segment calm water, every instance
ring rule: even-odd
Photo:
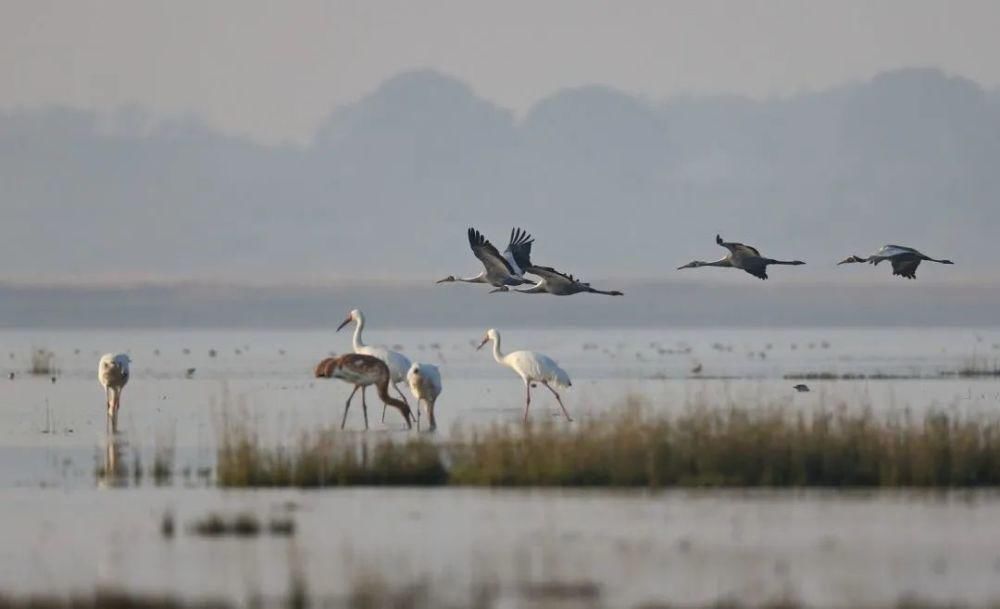
[[[429,578],[439,589],[474,580],[495,581],[512,588],[529,581],[594,581],[611,607],[657,599],[689,604],[727,596],[752,601],[785,594],[819,605],[890,601],[904,595],[975,602],[1000,598],[1000,503],[993,494],[924,496],[884,493],[856,496],[815,493],[672,493],[654,494],[362,489],[318,492],[219,492],[205,487],[196,473],[213,462],[219,430],[225,417],[248,418],[267,441],[279,442],[338,422],[350,388],[341,382],[312,380],[311,368],[323,355],[350,349],[346,332],[172,331],[101,332],[0,331],[0,367],[16,373],[14,381],[1,380],[0,421],[0,591],[86,590],[99,583],[196,595],[214,592],[238,599],[257,593],[280,594],[292,568],[302,571],[315,594],[336,595],[355,577],[392,566],[411,579]],[[1000,382],[941,377],[968,364],[993,366],[1000,358],[1000,329],[654,329],[642,330],[502,330],[505,351],[527,348],[549,354],[569,372],[575,385],[562,393],[570,411],[578,417],[617,407],[628,393],[645,396],[651,407],[676,411],[692,404],[714,404],[871,407],[877,411],[937,408],[986,413],[1000,409]],[[451,428],[520,420],[524,390],[514,373],[497,365],[487,350],[474,351],[484,330],[381,330],[371,322],[365,340],[403,350],[411,359],[440,365],[445,387],[436,412],[445,437]],[[181,526],[213,509],[248,510],[264,515],[286,508],[292,501],[300,533],[290,539],[210,541],[181,533],[171,542],[159,537],[160,516],[172,510]],[[173,488],[101,488],[93,472],[110,458],[148,463],[157,449],[173,452],[176,471],[190,470]],[[105,429],[103,393],[95,378],[97,355],[115,349],[132,353],[133,377],[123,396],[119,436],[110,441]],[[785,375],[817,372],[912,377],[865,381],[807,381],[814,391],[796,395]],[[54,351],[57,382],[23,373],[37,347]],[[383,427],[374,397],[373,433],[406,434],[397,413],[390,412]],[[533,417],[559,417],[555,402],[543,390],[532,404]],[[349,427],[361,429],[361,410],[352,408]]]

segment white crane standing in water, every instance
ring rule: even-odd
[[[711,267],[738,268],[763,280],[767,280],[767,265],[802,265],[806,263],[798,260],[786,261],[763,257],[756,248],[737,242],[726,242],[722,240],[721,236],[717,235],[716,240],[717,244],[728,249],[730,253],[722,259],[713,262],[693,261],[678,268],[678,270],[688,268]]]
[[[525,385],[526,397],[524,416],[524,421],[527,422],[531,398],[530,390],[534,382],[540,383],[552,392],[558,402],[567,421],[573,422],[562,402],[559,394],[551,387],[550,383],[560,387],[569,388],[572,384],[569,375],[550,358],[545,355],[530,351],[521,350],[505,355],[501,352],[501,338],[498,331],[490,328],[476,350],[480,349],[488,342],[493,340],[493,354],[495,361],[514,370],[521,378]]]
[[[352,346],[355,353],[373,356],[383,361],[388,367],[390,374],[390,383],[404,402],[408,405],[408,401],[396,383],[404,381],[411,364],[410,360],[401,353],[382,347],[365,345],[362,338],[365,321],[363,314],[359,309],[352,309],[347,318],[338,326],[337,331],[354,321],[356,325],[352,340]],[[385,419],[386,407],[383,406],[382,423]],[[366,386],[362,386],[362,399],[364,400]]]
[[[432,432],[437,428],[434,410],[436,401],[442,390],[442,383],[440,373],[437,367],[431,364],[414,362],[407,373],[407,380],[412,394],[417,401],[416,406],[417,429],[420,430],[421,411],[420,406],[421,401],[425,402],[429,420],[429,428]]]
[[[873,265],[877,265],[884,260],[890,261],[893,269],[893,275],[904,277],[910,279],[915,279],[915,273],[921,261],[925,260],[942,264],[953,265],[952,261],[945,259],[935,259],[925,255],[915,249],[903,246],[893,245],[885,245],[872,255],[867,257],[851,256],[837,264],[858,263],[868,262]]]
[[[107,353],[100,358],[98,369],[98,380],[106,391],[106,397],[107,415],[113,431],[117,431],[117,417],[123,389],[128,382],[130,374],[129,366],[131,361],[128,355],[124,353]]]

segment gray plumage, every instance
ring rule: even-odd
[[[694,261],[680,267],[677,269],[695,268],[707,266],[729,268],[737,268],[763,280],[768,279],[767,270],[768,265],[804,265],[804,262],[797,260],[788,261],[766,258],[754,247],[736,242],[726,242],[717,234],[716,239],[717,244],[729,250],[729,254],[724,258],[714,262]]]
[[[867,257],[862,257],[854,255],[838,263],[838,265],[852,263],[862,263],[867,262],[876,266],[884,260],[889,260],[893,269],[893,275],[915,280],[916,271],[921,262],[925,260],[950,265],[955,264],[951,261],[946,259],[935,259],[925,255],[914,248],[895,245],[885,245],[873,254]]]
[[[614,290],[610,291],[595,289],[589,283],[583,282],[571,275],[560,272],[551,267],[537,266],[528,266],[525,272],[538,276],[539,280],[535,285],[527,289],[514,289],[513,291],[523,293],[547,293],[559,296],[571,295],[581,293],[591,293],[615,296],[622,296],[623,292]],[[502,291],[498,289],[493,291]]]
[[[452,282],[485,283],[500,288],[527,284],[531,282],[523,278],[524,269],[516,263],[516,258],[529,255],[533,239],[527,232],[519,228],[512,229],[508,246],[503,254],[475,228],[470,227],[467,232],[469,243],[473,253],[483,265],[484,271],[475,277],[464,278],[449,276],[437,281],[436,283]]]

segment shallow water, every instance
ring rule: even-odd
[[[611,607],[653,600],[695,604],[727,596],[754,602],[783,594],[821,605],[891,601],[905,595],[975,603],[1000,597],[1000,504],[994,494],[872,494],[854,497],[831,493],[665,493],[654,495],[601,492],[343,489],[317,492],[220,491],[205,487],[223,422],[230,417],[249,421],[266,441],[286,441],[305,431],[338,424],[350,387],[337,381],[311,379],[312,367],[321,357],[350,348],[345,332],[175,331],[2,331],[0,353],[16,379],[0,381],[0,502],[0,591],[86,590],[98,583],[193,596],[216,593],[239,599],[256,593],[281,594],[291,569],[301,569],[315,594],[336,595],[364,571],[395,570],[401,579],[429,578],[439,590],[490,579],[511,587],[529,581],[594,581]],[[574,386],[562,393],[573,416],[586,416],[620,406],[626,394],[642,395],[650,407],[676,411],[693,404],[784,405],[795,408],[869,407],[878,412],[939,408],[973,414],[995,412],[1000,406],[1000,382],[941,376],[970,364],[994,366],[1000,355],[1000,329],[655,329],[641,330],[515,330],[503,332],[505,351],[528,348],[549,354],[571,374]],[[436,412],[444,437],[452,427],[521,420],[524,387],[486,351],[474,351],[483,330],[379,330],[374,324],[367,332],[369,342],[397,346],[414,360],[439,364],[446,384]],[[159,537],[162,513],[174,511],[181,526],[213,509],[270,513],[293,501],[299,532],[292,539],[206,540],[181,533],[171,541]],[[133,358],[133,378],[125,391],[117,436],[108,436],[95,366],[100,352],[127,349]],[[175,474],[171,488],[154,489],[148,476],[135,488],[110,488],[94,471],[111,465],[131,471],[138,459],[147,471],[156,451],[169,455]],[[809,381],[811,393],[794,393],[786,374],[818,373],[909,376],[887,380]],[[55,352],[56,381],[23,373],[36,347]],[[370,395],[372,432],[405,435],[399,415],[391,410],[382,426],[378,401]],[[532,417],[561,417],[554,401],[543,389],[532,403]],[[347,419],[350,429],[362,429],[359,399]]]
[[[1000,597],[1000,503],[993,494],[917,495],[884,492],[858,496],[824,493],[611,493],[605,492],[361,489],[315,492],[272,491],[150,490],[78,491],[68,496],[57,490],[8,490],[0,493],[6,515],[0,552],[0,585],[10,592],[85,589],[92,585],[123,586],[136,591],[173,593],[191,597],[218,596],[244,600],[252,595],[282,596],[293,572],[304,578],[313,597],[343,596],[355,582],[372,573],[381,574],[389,585],[401,586],[416,581],[428,582],[437,595],[462,599],[474,582],[498,584],[509,593],[530,582],[596,583],[609,606],[631,606],[652,600],[694,605],[725,597],[753,604],[780,597],[794,598],[813,606],[887,605],[906,595],[932,600],[983,603]],[[291,538],[207,539],[188,534],[185,527],[211,510],[231,513],[247,511],[265,516],[286,511],[291,504],[299,532]],[[159,523],[165,510],[174,514],[180,528],[173,539],[162,538]]]

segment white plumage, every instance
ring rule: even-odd
[[[406,377],[412,394],[417,401],[417,428],[420,429],[420,421],[421,417],[420,402],[424,401],[428,413],[429,423],[429,429],[433,431],[437,428],[434,410],[435,402],[442,390],[442,383],[439,369],[431,364],[415,362],[409,369]]]
[[[352,349],[356,353],[374,356],[386,363],[390,373],[390,383],[406,404],[409,403],[397,384],[405,380],[411,365],[410,360],[401,353],[379,346],[369,346],[364,344],[362,337],[365,321],[363,313],[358,309],[354,309],[349,312],[348,317],[338,326],[337,331],[353,321],[356,325],[352,340]],[[384,405],[382,421],[385,417],[385,407]],[[363,398],[365,389],[362,389]]]
[[[128,355],[124,353],[107,353],[100,358],[98,368],[98,380],[106,391],[106,397],[107,413],[112,425],[112,429],[117,429],[117,416],[122,390],[128,382],[130,375],[129,365],[131,361]]]
[[[569,375],[553,360],[547,356],[539,353],[523,350],[504,355],[501,351],[501,339],[498,331],[492,328],[487,331],[485,336],[477,349],[481,349],[487,342],[493,340],[493,356],[497,362],[514,370],[521,378],[525,386],[526,396],[524,419],[526,422],[530,405],[531,397],[530,391],[533,383],[540,383],[550,390],[556,398],[567,420],[572,421],[558,393],[550,385],[567,388],[572,385]]]

